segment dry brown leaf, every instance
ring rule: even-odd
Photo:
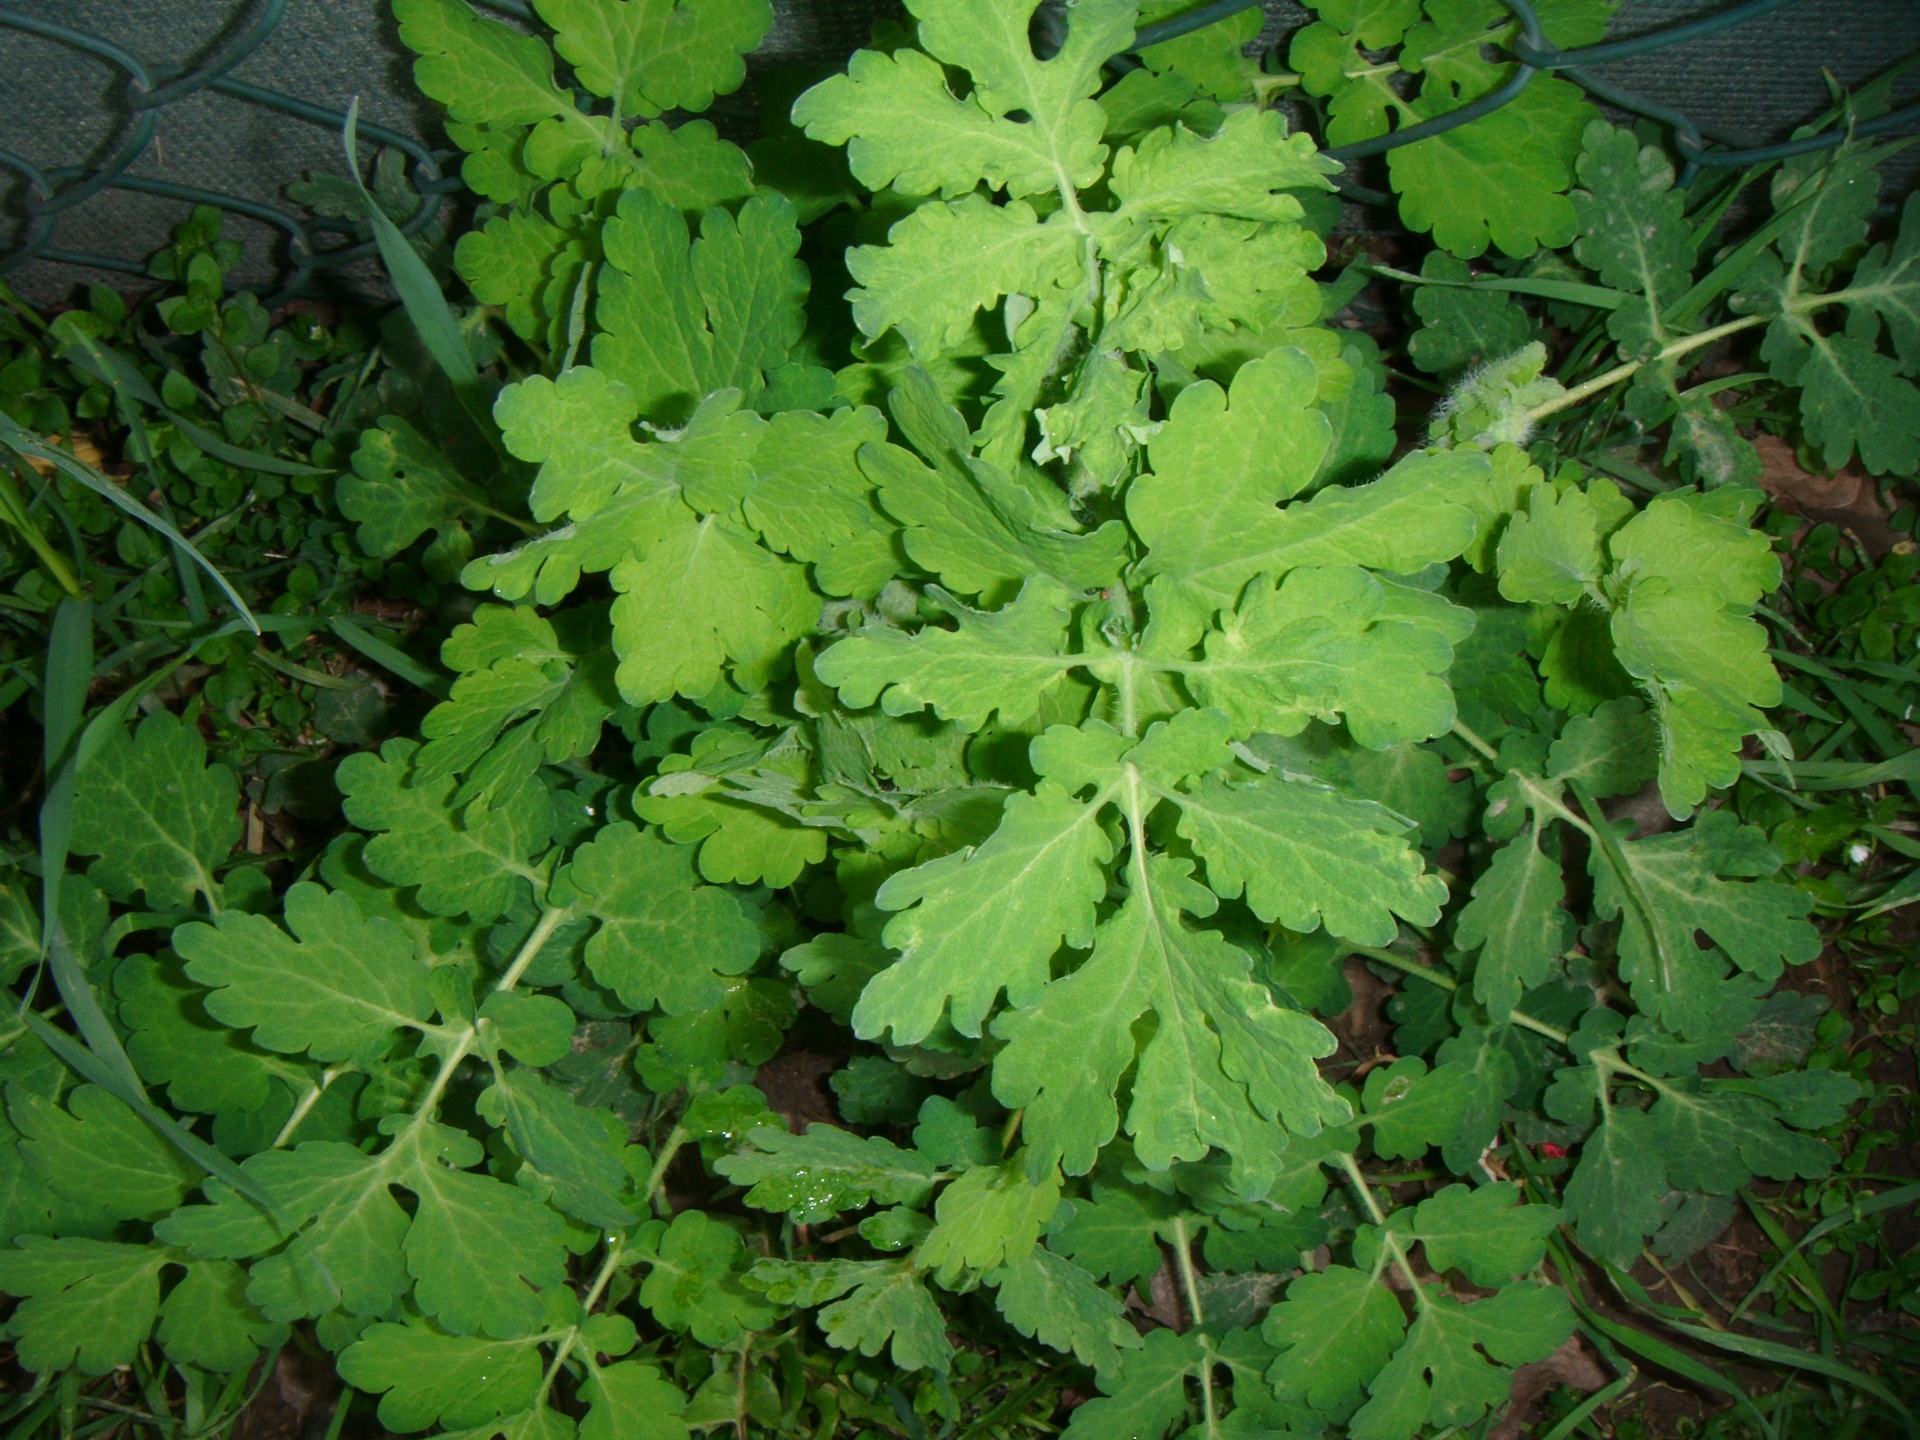
[[[1888,516],[1872,477],[1856,465],[1850,465],[1831,475],[1807,471],[1799,462],[1792,445],[1777,436],[1761,434],[1753,442],[1762,459],[1761,487],[1773,498],[1790,500],[1806,511],[1841,512],[1882,521]]]

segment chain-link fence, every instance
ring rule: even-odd
[[[237,277],[286,295],[342,271],[364,282],[371,250],[339,208],[289,199],[303,174],[339,171],[338,137],[350,98],[362,98],[362,137],[398,151],[420,200],[403,227],[414,234],[434,224],[459,182],[431,110],[412,97],[407,57],[381,0],[14,0],[0,4],[0,66],[15,90],[0,121],[0,176],[12,181],[3,201],[12,236],[0,242],[0,271],[33,299],[51,300],[78,279],[144,273],[139,257],[157,247],[185,205],[213,204],[237,218],[249,253]],[[1355,161],[1466,123],[1509,101],[1545,70],[1569,76],[1605,104],[1668,124],[1689,167],[1743,163],[1838,140],[1837,132],[1782,146],[1784,129],[1827,103],[1826,75],[1857,85],[1920,41],[1920,6],[1913,0],[1750,0],[1730,7],[1707,0],[1628,0],[1605,44],[1562,53],[1546,42],[1529,0],[1503,0],[1520,21],[1519,69],[1501,89],[1443,117],[1330,153]],[[863,41],[876,17],[898,11],[896,0],[776,0],[776,23],[753,64],[835,63]],[[1311,15],[1289,0],[1265,0],[1266,21],[1255,47],[1270,52]],[[1215,0],[1153,29],[1160,38],[1222,19],[1262,0]],[[1876,134],[1920,123],[1920,104],[1903,104],[1859,129]],[[738,97],[716,117],[742,133],[754,125],[750,97]],[[483,0],[510,20],[529,18],[525,0]],[[1348,195],[1369,204],[1390,198],[1349,180]]]

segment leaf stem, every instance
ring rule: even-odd
[[[609,1238],[606,1257],[582,1302],[582,1317],[590,1317],[623,1256],[626,1236],[617,1234]],[[543,1404],[560,1369],[571,1353],[581,1334],[582,1325],[575,1324],[562,1333],[556,1345],[553,1358],[544,1376],[534,1406]]]
[[[337,1077],[344,1072],[345,1067],[331,1067],[324,1070],[319,1081],[312,1084],[296,1105],[269,1148],[276,1150],[287,1145],[302,1123]]]
[[[1498,763],[1498,752],[1491,744],[1464,723],[1456,718],[1451,727],[1453,733],[1463,740],[1490,762]]]
[[[1353,1155],[1349,1152],[1337,1152],[1332,1158],[1345,1172],[1351,1187],[1362,1202],[1373,1224],[1385,1226],[1386,1216],[1375,1199]]]
[[[1531,423],[1568,408],[1633,375],[1650,363],[1660,363],[1676,358],[1727,336],[1765,323],[1767,316],[1748,315],[1670,343],[1646,359],[1627,362],[1566,391],[1561,396],[1525,411],[1525,419]]]
[[[1204,1323],[1204,1313],[1197,1286],[1197,1278],[1191,1255],[1191,1239],[1184,1216],[1176,1216],[1173,1222],[1175,1237],[1173,1246],[1176,1262],[1187,1304],[1191,1327],[1198,1327]]]
[[[660,1211],[656,1201],[662,1189],[668,1168],[689,1136],[683,1126],[676,1124],[670,1132],[649,1174],[646,1190],[641,1200],[658,1216]]]
[[[1430,1303],[1397,1235],[1387,1228],[1387,1214],[1382,1211],[1352,1153],[1339,1152],[1330,1158],[1342,1168],[1353,1190],[1364,1206],[1373,1223],[1380,1228],[1380,1239],[1383,1252],[1389,1254],[1407,1284],[1416,1304],[1424,1310]]]
[[[494,993],[508,992],[514,988],[557,928],[572,916],[571,908],[549,908],[544,910],[539,920],[494,988]],[[478,1020],[468,1023],[465,1030],[444,1057],[426,1095],[414,1113],[414,1126],[424,1124],[439,1102],[459,1065],[471,1052],[478,1036]]]
[[[1460,982],[1433,967],[1405,958],[1390,950],[1343,942],[1346,949],[1384,963],[1450,992],[1460,989]],[[1570,1035],[1517,1009],[1510,1011],[1508,1018],[1512,1024],[1532,1031],[1565,1047],[1569,1045]]]
[[[1633,909],[1646,929],[1649,943],[1657,959],[1660,989],[1670,994],[1673,987],[1672,959],[1656,919],[1652,905],[1643,890],[1637,876],[1593,795],[1579,781],[1569,781],[1569,786],[1582,808],[1595,825],[1586,831],[1600,848]]]

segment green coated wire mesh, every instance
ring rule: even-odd
[[[238,276],[287,296],[331,274],[359,287],[376,282],[370,254],[336,188],[301,178],[339,173],[338,135],[349,99],[361,97],[364,139],[390,148],[388,176],[404,174],[418,200],[404,224],[415,233],[437,224],[459,181],[431,110],[412,97],[406,59],[381,0],[0,0],[0,74],[11,76],[0,138],[0,272],[32,298],[50,299],[82,277],[144,274],[139,257],[155,249],[187,204],[214,204],[240,220],[249,255]],[[1540,38],[1528,0],[1503,0],[1523,20],[1522,69],[1502,91],[1435,124],[1458,124],[1518,92],[1538,70],[1555,69],[1586,86],[1595,98],[1673,126],[1682,156],[1704,166],[1781,138],[1789,124],[1827,103],[1823,68],[1850,85],[1868,78],[1920,40],[1920,7],[1907,0],[1627,0],[1606,45],[1563,56]],[[775,27],[753,59],[756,67],[835,63],[865,38],[875,17],[898,12],[898,0],[776,0]],[[1255,48],[1269,52],[1311,16],[1291,0],[1265,0],[1266,21]],[[1249,7],[1260,0],[1213,0],[1171,23],[1191,27]],[[1331,153],[1354,162],[1421,136],[1405,131]],[[715,117],[741,131],[753,126],[751,97],[738,96]],[[1881,130],[1920,123],[1920,106],[1905,104],[1875,124]],[[1350,179],[1349,195],[1371,203],[1387,198]],[[483,0],[497,12],[525,12],[524,0]]]

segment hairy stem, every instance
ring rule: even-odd
[[[1748,315],[1670,343],[1647,359],[1627,362],[1601,374],[1526,412],[1526,420],[1531,423],[1573,406],[1621,381],[1628,379],[1648,364],[1664,362],[1703,347],[1727,336],[1766,323],[1767,316]]]
[[[1498,763],[1498,752],[1491,744],[1460,720],[1456,719],[1451,726],[1452,732],[1474,749],[1490,762]]]

